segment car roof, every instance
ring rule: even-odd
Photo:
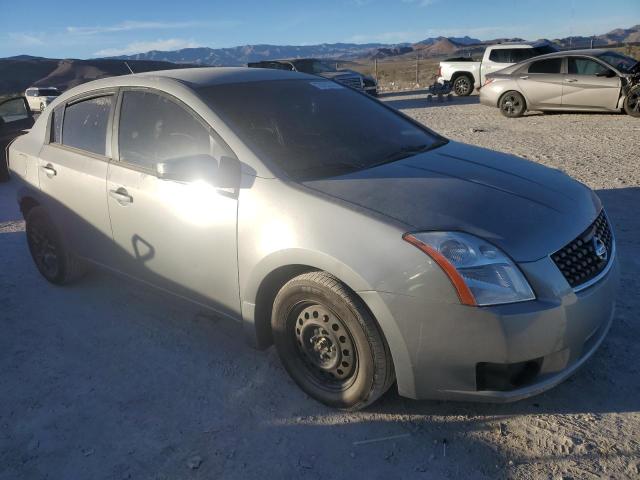
[[[301,73],[281,70],[259,69],[244,67],[204,67],[200,68],[194,68],[176,69],[133,74],[147,77],[166,78],[175,80],[189,85],[193,88],[224,84],[274,80],[303,78],[316,79],[316,77]]]
[[[182,85],[194,90],[204,87],[227,84],[267,81],[274,80],[299,79],[318,80],[318,77],[298,72],[270,69],[262,69],[243,67],[195,67],[138,73],[109,77],[88,82],[79,85],[68,90],[59,97],[60,101],[66,101],[70,98],[89,92],[104,89],[133,86],[145,86],[171,90],[177,85]]]
[[[513,43],[505,42],[503,43],[490,45],[486,48],[490,48],[493,50],[504,49],[533,48],[539,45],[535,45],[530,43]]]
[[[535,59],[561,57],[575,55],[593,56],[597,56],[608,52],[612,52],[611,50],[603,49],[578,49],[576,50],[567,50],[555,52],[538,56],[528,60],[527,61]]]

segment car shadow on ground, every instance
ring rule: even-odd
[[[393,98],[389,100],[384,97],[380,99],[385,102],[384,103],[399,110],[439,107],[479,104],[479,96],[475,95],[464,97],[453,96],[449,97],[445,95],[441,98],[434,96],[429,100],[427,95],[421,95],[417,97],[412,94],[407,94],[406,96],[412,95],[411,98]]]

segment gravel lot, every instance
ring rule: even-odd
[[[244,345],[238,326],[144,287],[96,271],[78,286],[53,288],[38,275],[28,255],[22,225],[14,200],[15,183],[0,184],[0,479],[253,478],[405,478],[640,478],[640,330],[637,318],[640,311],[640,163],[637,150],[640,121],[621,115],[565,114],[552,115],[532,114],[521,119],[505,120],[497,110],[477,105],[477,97],[427,103],[424,96],[393,94],[383,100],[453,139],[512,153],[564,170],[596,190],[604,201],[616,230],[623,277],[613,329],[593,359],[574,377],[546,394],[514,404],[496,405],[405,400],[392,391],[367,411],[347,414],[330,410],[308,399],[286,376],[273,349],[259,353]]]

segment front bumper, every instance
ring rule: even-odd
[[[593,354],[605,337],[613,317],[618,270],[616,257],[606,276],[590,287],[577,293],[572,290],[549,257],[538,261],[520,265],[538,296],[534,301],[487,307],[469,307],[458,304],[427,302],[419,298],[378,292],[364,292],[363,297],[377,315],[390,315],[396,328],[391,344],[406,348],[406,358],[397,362],[394,355],[399,393],[403,396],[418,399],[444,399],[501,402],[514,401],[540,393],[556,385],[572,374]],[[518,364],[537,366],[532,375],[527,375],[505,388],[491,389],[495,383],[482,378],[487,366],[504,366],[505,371]]]

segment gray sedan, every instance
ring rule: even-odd
[[[80,279],[89,266],[97,266],[162,289],[240,322],[249,342],[264,349],[273,343],[290,377],[310,396],[330,406],[354,410],[371,404],[395,383],[400,394],[406,397],[500,401],[520,400],[554,386],[578,369],[603,341],[613,317],[617,272],[616,248],[611,226],[599,198],[588,188],[558,171],[512,156],[450,141],[371,97],[331,81],[300,73],[265,69],[204,68],[129,75],[86,83],[61,95],[42,113],[29,133],[16,139],[9,149],[10,171],[21,183],[18,200],[26,222],[27,242],[36,267],[45,279],[58,286]]]
[[[486,80],[480,91],[480,102],[485,105],[498,108],[506,117],[520,117],[528,110],[555,111],[619,111],[623,109],[632,116],[640,115],[638,108],[638,92],[635,88],[632,95],[628,95],[632,88],[638,81],[638,62],[632,58],[613,51],[603,50],[574,50],[554,53],[536,57],[488,75]]]

